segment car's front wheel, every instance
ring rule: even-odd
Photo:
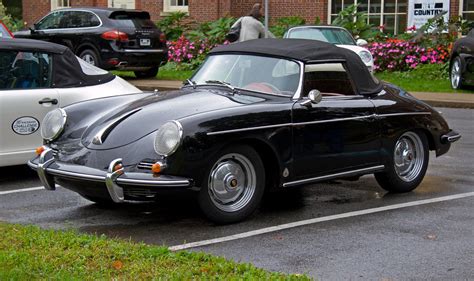
[[[450,75],[451,85],[453,89],[462,89],[465,87],[464,86],[462,82],[462,62],[461,58],[458,56],[453,59],[450,70]]]
[[[225,149],[217,156],[209,167],[203,181],[199,195],[199,204],[204,214],[211,220],[221,224],[238,222],[244,219],[253,213],[260,203],[265,187],[265,171],[263,163],[257,152],[252,147],[239,145]]]
[[[156,77],[157,73],[158,75],[159,67],[153,67],[147,70],[141,71],[134,71],[136,77],[139,78],[151,78]]]
[[[424,133],[416,131],[409,131],[402,134],[396,141],[393,146],[392,154],[389,165],[384,172],[376,173],[375,177],[380,186],[387,191],[397,193],[409,192],[416,188],[422,181],[426,172],[429,160],[429,152],[427,139]]]

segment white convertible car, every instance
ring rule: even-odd
[[[43,144],[39,129],[43,118],[50,110],[80,101],[102,97],[142,92],[140,90],[120,78],[103,70],[90,65],[78,58],[66,47],[48,42],[24,39],[9,39],[1,38],[0,43],[0,166],[23,164],[33,157],[35,148]]]
[[[361,59],[370,71],[373,72],[374,61],[370,52],[365,48],[363,46],[367,45],[367,41],[361,39],[355,40],[352,36],[345,28],[334,26],[298,26],[290,29],[285,33],[284,38],[305,39],[316,40],[330,43],[342,48],[348,49],[358,54]]]

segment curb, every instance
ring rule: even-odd
[[[426,93],[411,92],[410,94],[423,101],[431,106],[436,107],[461,108],[474,109],[474,94],[457,94],[431,93],[429,94],[430,98],[426,97]],[[160,91],[170,91],[179,89],[181,85],[181,81],[173,81],[159,82],[151,80],[128,80],[128,82],[132,84],[138,88],[143,91],[153,91],[156,89]],[[466,95],[472,95],[472,98],[469,97],[469,101],[465,98],[461,98]],[[446,95],[449,95],[449,100],[441,98]],[[437,99],[433,98],[438,94],[441,96]]]

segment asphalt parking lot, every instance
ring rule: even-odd
[[[204,219],[192,197],[187,194],[163,197],[155,203],[122,204],[111,209],[101,208],[76,194],[61,188],[52,193],[39,188],[40,183],[35,174],[25,166],[0,168],[0,220],[17,223],[35,224],[42,227],[62,229],[73,228],[82,232],[104,234],[149,243],[212,253],[238,261],[251,262],[258,266],[271,270],[295,273],[305,273],[322,280],[346,279],[377,280],[432,279],[466,280],[474,277],[474,109],[441,109],[452,128],[463,134],[462,139],[454,145],[447,155],[436,159],[432,153],[427,175],[421,186],[412,193],[396,195],[389,194],[379,188],[373,176],[365,176],[356,182],[334,181],[309,186],[289,192],[267,194],[259,211],[246,222],[225,226],[216,226]]]

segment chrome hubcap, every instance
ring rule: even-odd
[[[88,63],[92,65],[95,65],[95,61],[92,55],[88,54],[86,54],[82,56],[81,59],[82,59]]]
[[[422,169],[424,160],[424,153],[423,144],[421,140],[417,134],[412,132],[407,132],[400,137],[397,142],[395,146],[394,154],[394,158],[395,170],[399,178],[406,182],[411,182],[418,176]]]
[[[451,71],[451,83],[453,88],[455,88],[455,89],[459,87],[459,85],[461,77],[461,65],[459,60],[457,58],[453,63]]]
[[[248,204],[254,195],[256,187],[256,173],[253,165],[248,158],[240,154],[232,153],[231,154],[227,154],[220,158],[212,168],[209,178],[208,189],[211,200],[216,207],[221,210],[227,212],[235,212],[240,210]]]

